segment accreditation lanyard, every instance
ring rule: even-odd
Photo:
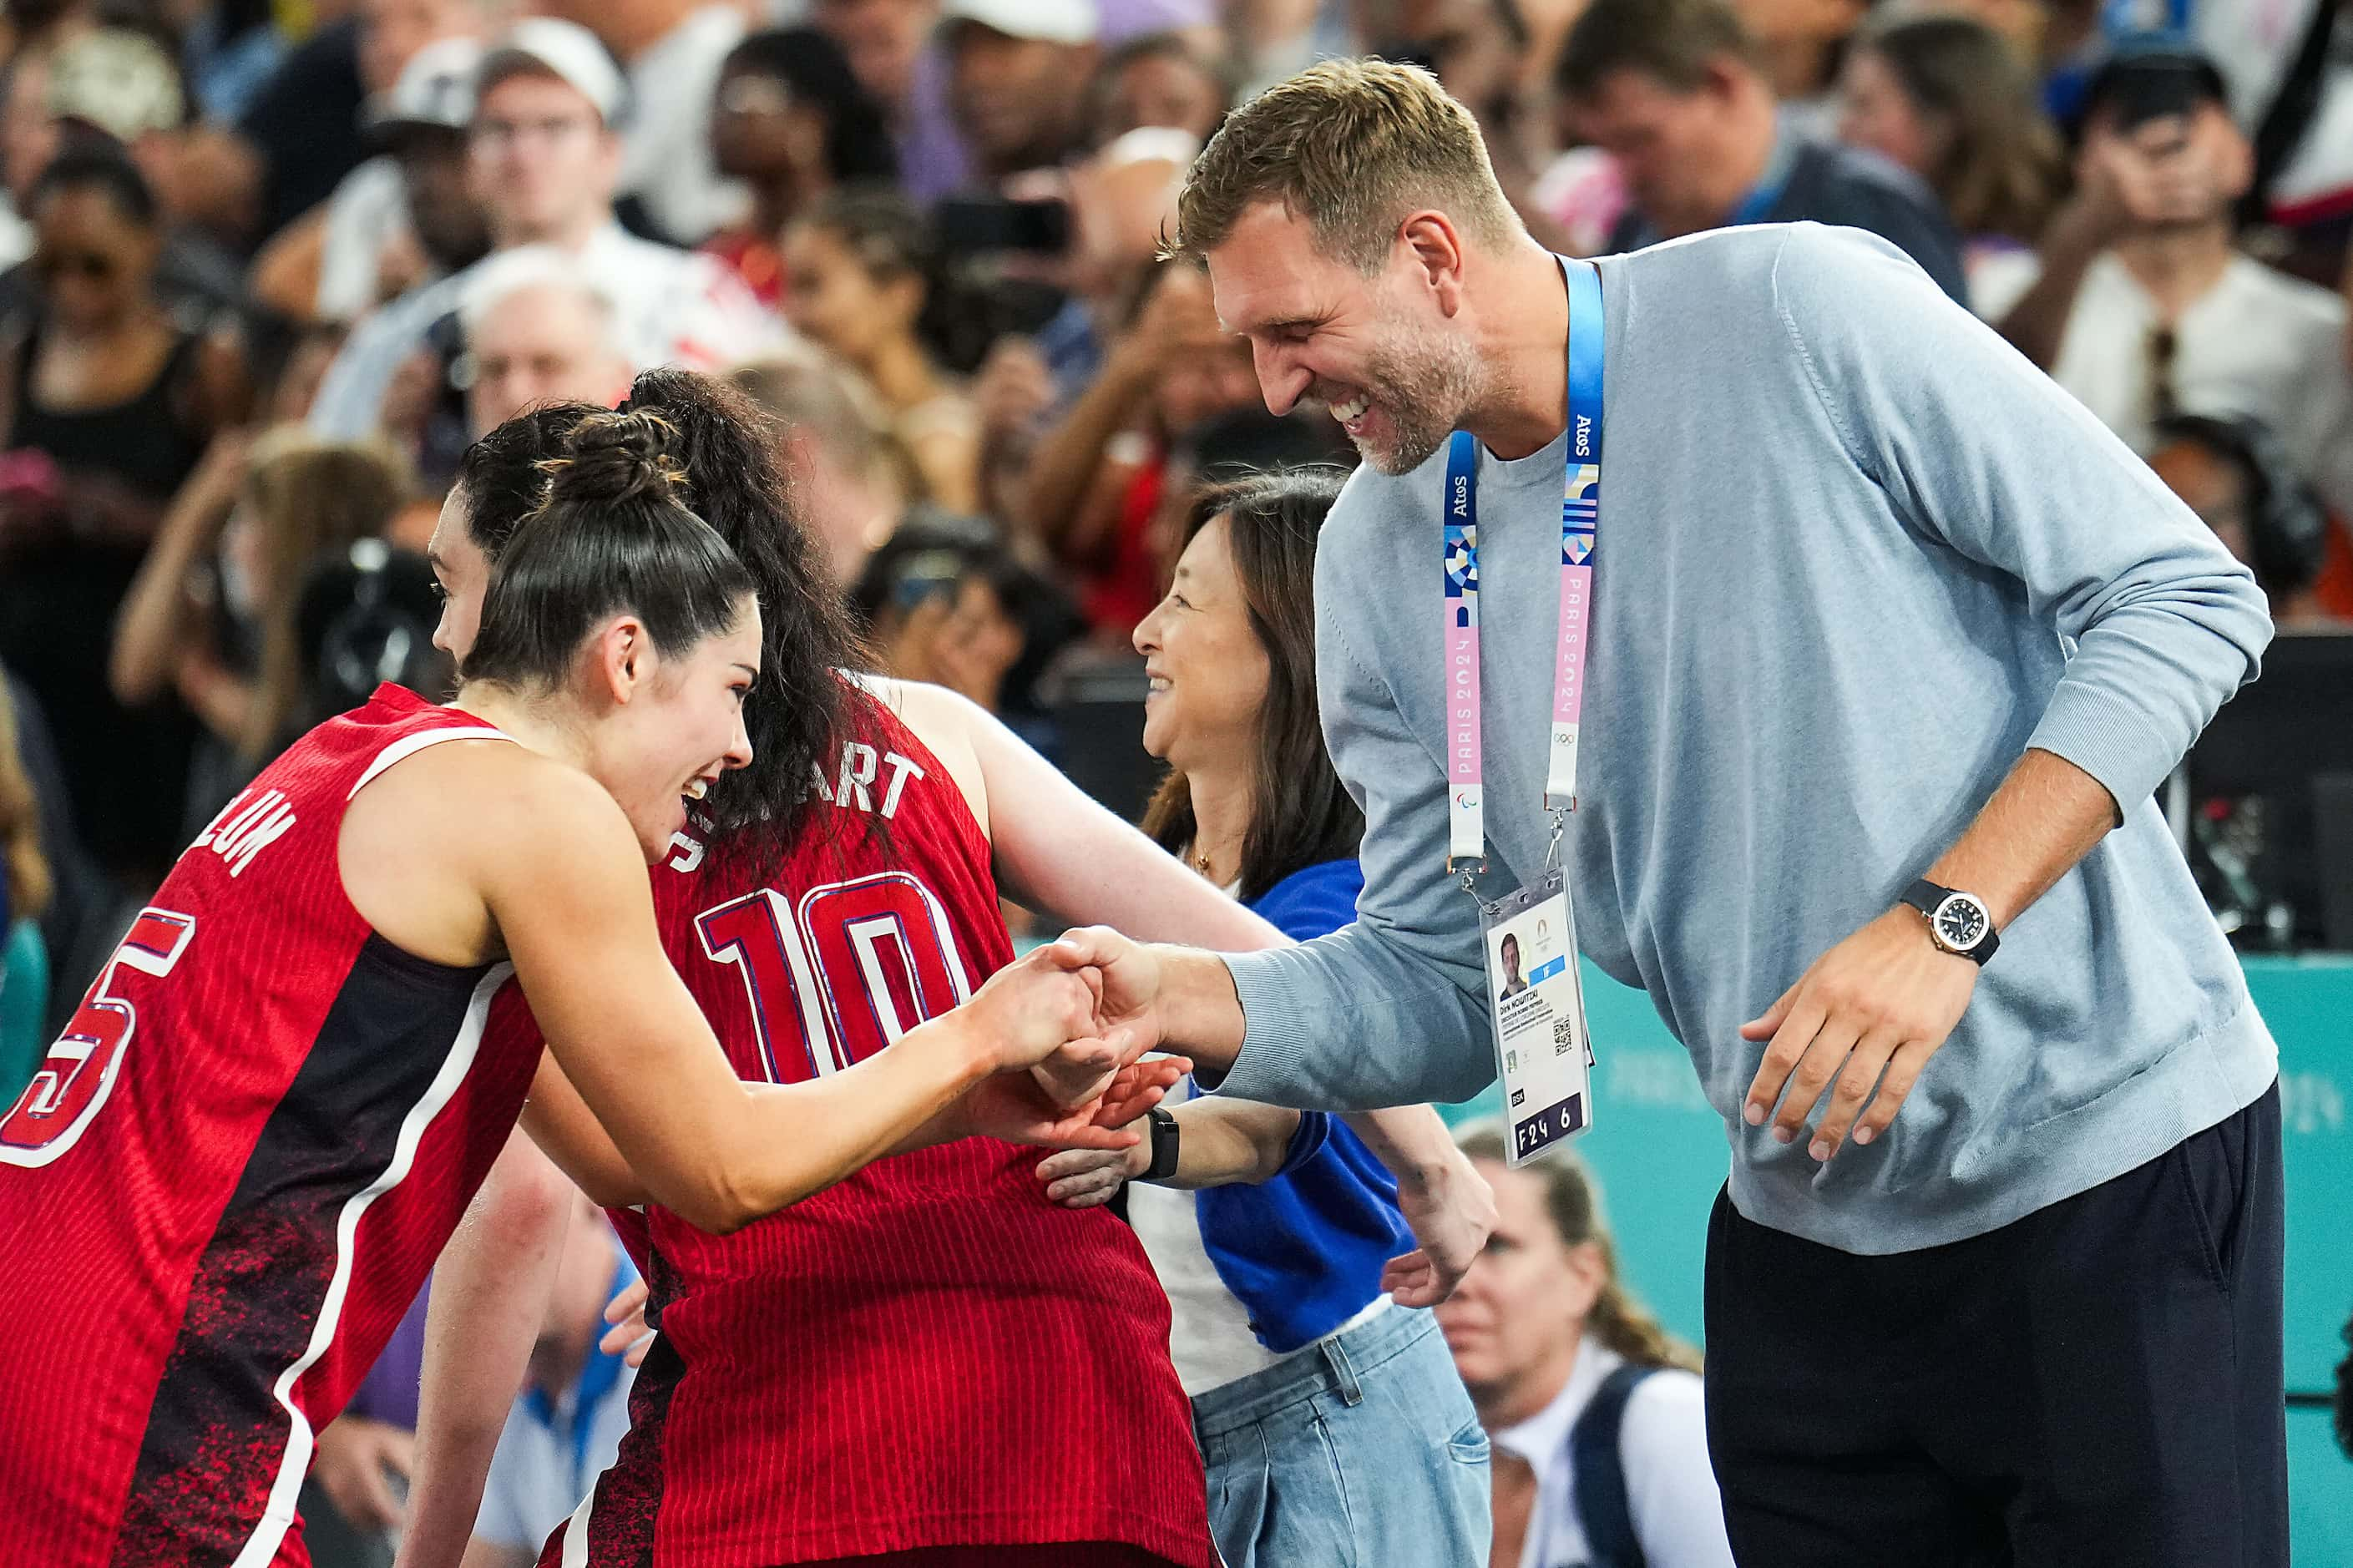
[[[1569,321],[1567,350],[1567,427],[1561,521],[1560,595],[1552,721],[1544,803],[1554,815],[1556,841],[1564,813],[1575,807],[1577,760],[1601,487],[1603,415],[1603,318],[1599,274],[1588,262],[1570,261],[1567,266]],[[1452,875],[1458,862],[1484,866],[1476,475],[1480,442],[1467,431],[1451,437],[1442,506],[1449,818],[1448,872]]]

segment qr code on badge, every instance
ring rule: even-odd
[[[1574,1026],[1572,1019],[1567,1016],[1555,1018],[1552,1025],[1552,1034],[1556,1055],[1567,1054],[1574,1043]]]

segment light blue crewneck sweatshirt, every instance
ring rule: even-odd
[[[2272,627],[2253,578],[2102,425],[1880,239],[1801,224],[1711,233],[1600,262],[1606,331],[1605,479],[1579,764],[1579,804],[1564,843],[1582,950],[1614,978],[1645,990],[1692,1059],[1732,1145],[1731,1197],[1747,1218],[1853,1254],[1897,1253],[1982,1234],[2134,1168],[2259,1098],[2275,1077],[2275,1047],[2151,797],[2217,708],[2254,672]],[[1494,1076],[1473,900],[1446,875],[1439,521],[1444,449],[1409,476],[1355,475],[1322,535],[1315,587],[1323,715],[1334,762],[1368,816],[1357,923],[1326,939],[1230,961],[1249,1030],[1225,1093],[1297,1106],[1354,1108],[1465,1099]],[[1957,1029],[1931,1062],[1885,1138],[1819,1165],[1738,1117],[1763,1048],[1738,1035],[1823,952],[1884,910],[1965,829],[2030,745],[2079,764],[2123,803],[2124,825],[2008,930]],[[1556,626],[1562,439],[1524,460],[1482,459],[1479,483],[1488,897],[1540,873],[1550,823],[1541,803]],[[1598,1040],[1597,1119],[1609,1118],[1609,1039]]]

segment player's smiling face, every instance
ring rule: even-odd
[[[649,864],[666,854],[673,836],[686,826],[688,810],[727,770],[749,765],[753,752],[744,723],[743,706],[757,679],[761,656],[761,620],[756,602],[747,597],[733,626],[665,657],[631,616],[617,616],[581,650],[589,680],[584,708],[590,730],[587,770],[615,797],[632,825]]]

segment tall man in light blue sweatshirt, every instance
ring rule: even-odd
[[[1886,244],[1855,232],[1794,225],[1713,233],[1600,262],[1605,456],[1575,809],[1561,846],[1584,952],[1648,994],[1690,1055],[1731,1142],[1731,1178],[1710,1225],[1707,1292],[1710,1440],[1736,1554],[1750,1564],[2284,1564],[2286,1552],[2281,1366],[2282,1206],[2274,1047],[2150,797],[2214,711],[2255,669],[2271,629],[2254,583],[2122,445]],[[1477,903],[1450,873],[1440,528],[1449,432],[1476,436],[1488,899],[1541,877],[1555,821],[1544,804],[1560,582],[1568,264],[1531,242],[1503,201],[1471,117],[1419,71],[1370,62],[1331,62],[1238,110],[1194,167],[1180,206],[1182,249],[1206,262],[1223,323],[1250,340],[1269,407],[1325,403],[1367,459],[1334,510],[1315,581],[1320,686],[1332,756],[1368,816],[1357,923],[1298,948],[1229,959],[1092,936],[1111,1012],[1189,1052],[1239,1097],[1312,1108],[1463,1099],[1495,1076]]]

